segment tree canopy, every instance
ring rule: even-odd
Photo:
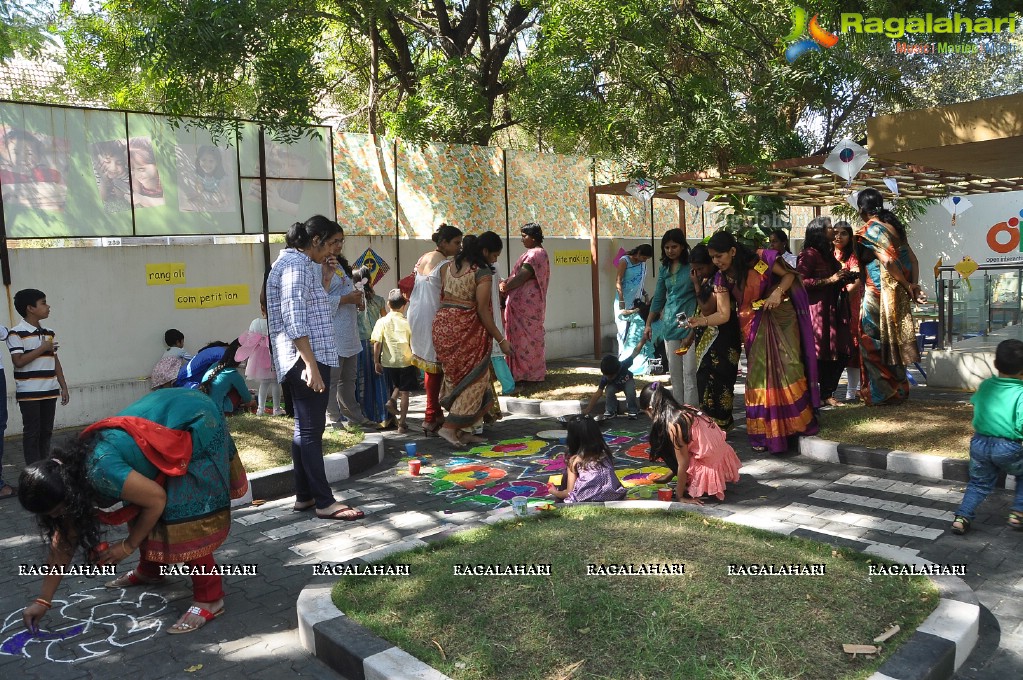
[[[64,4],[55,30],[64,48],[63,65],[79,97],[123,108],[154,110],[177,116],[251,117],[279,128],[318,121],[333,110],[333,123],[347,130],[386,134],[416,141],[488,144],[498,135],[503,142],[554,151],[614,157],[636,171],[655,175],[739,164],[753,164],[828,149],[844,136],[863,137],[867,115],[1023,90],[1023,48],[1014,37],[993,38],[990,43],[1015,44],[1017,52],[940,59],[895,54],[892,40],[882,36],[842,34],[837,47],[809,53],[790,65],[783,57],[795,3],[788,0],[229,0],[94,0],[91,5]],[[870,16],[918,16],[923,13],[1004,16],[1013,8],[1011,0],[976,3],[959,0],[867,0],[854,3],[822,0],[803,4],[826,28],[837,30],[839,13],[853,9]],[[14,24],[4,13],[6,36]]]

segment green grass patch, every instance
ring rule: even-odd
[[[228,425],[244,466],[248,472],[255,472],[292,463],[291,450],[294,427],[294,419],[281,416],[258,416],[254,414],[245,413],[231,417],[228,421]],[[364,433],[356,427],[354,432],[348,432],[327,427],[323,438],[324,454],[334,453],[350,447],[364,440]]]
[[[626,680],[677,678],[703,679],[866,678],[880,665],[881,659],[849,658],[841,644],[866,644],[896,623],[903,631],[884,645],[883,659],[937,606],[938,594],[928,579],[920,577],[869,577],[867,556],[819,543],[754,530],[688,513],[656,511],[617,511],[595,507],[567,507],[557,511],[459,534],[440,544],[387,557],[382,564],[410,564],[411,577],[344,577],[333,588],[333,600],[342,611],[380,636],[458,680],[495,679],[600,678]],[[587,564],[685,563],[682,576],[586,576]],[[485,577],[453,575],[454,565],[504,565],[526,562],[551,564],[551,576]],[[826,564],[826,576],[728,576],[728,564]]]
[[[973,405],[966,403],[910,400],[898,405],[870,407],[858,404],[821,412],[819,437],[849,444],[914,452],[968,460],[970,440],[974,432],[972,427]]]

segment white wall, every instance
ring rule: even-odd
[[[997,194],[975,195],[967,197],[973,206],[957,217],[955,227],[951,223],[951,214],[939,205],[931,205],[923,217],[908,225],[910,241],[918,257],[921,273],[920,282],[930,298],[934,299],[934,283],[933,268],[940,256],[944,265],[954,265],[962,260],[963,256],[970,256],[979,264],[1007,261],[1023,261],[1023,254],[1018,247],[1015,251],[1003,254],[992,250],[988,244],[988,233],[995,224],[1004,223],[1008,231],[1018,232],[1020,228],[1007,225],[1010,219],[1020,220],[1023,216],[1023,192],[1008,192]],[[971,282],[983,281],[983,274],[979,272],[971,277]],[[1006,243],[1009,234],[1000,236],[1000,243]]]
[[[53,310],[43,325],[56,331],[60,346],[59,355],[71,393],[70,405],[57,407],[56,428],[84,424],[113,414],[148,392],[147,376],[164,351],[163,334],[170,327],[185,333],[187,349],[193,352],[213,339],[228,341],[243,333],[259,314],[258,296],[263,277],[262,244],[242,244],[141,246],[137,247],[10,249],[13,284],[6,289],[7,310],[0,313],[0,323],[10,327],[22,321],[13,306],[13,294],[21,288],[38,288],[44,292]],[[589,265],[553,265],[546,317],[548,359],[593,353],[591,274]],[[210,309],[174,309],[174,286],[146,286],[146,264],[185,262],[187,287],[243,284],[249,287],[250,303],[246,306],[227,306]],[[428,240],[400,240],[400,266],[393,237],[349,236],[344,251],[351,263],[370,246],[392,267],[376,286],[378,294],[385,295],[434,244]],[[614,334],[611,306],[614,294],[614,270],[610,262],[621,245],[628,249],[643,241],[600,241],[600,280],[603,351],[611,351]],[[15,391],[9,352],[2,352],[8,383],[9,435],[21,432],[21,417],[14,395]],[[589,250],[589,240],[550,238],[544,244],[552,259],[559,250]],[[524,249],[516,236],[506,246],[512,265]],[[505,255],[499,260],[504,277],[509,274]],[[283,246],[271,244],[271,262]],[[652,293],[655,280],[651,272],[647,289]]]

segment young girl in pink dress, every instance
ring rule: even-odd
[[[702,504],[698,499],[707,494],[723,501],[727,482],[738,482],[741,463],[734,450],[725,440],[725,434],[713,420],[695,408],[677,403],[669,391],[657,381],[643,389],[639,397],[640,405],[653,420],[650,438],[650,460],[661,459],[673,472],[651,480],[657,484],[666,483],[678,474],[678,497],[683,502]]]
[[[556,489],[552,484],[548,485],[549,494],[567,503],[621,500],[625,498],[626,491],[616,474],[611,452],[602,434],[598,424],[590,417],[576,416],[568,422],[566,443],[568,448],[567,479],[566,488],[562,490]]]
[[[265,302],[261,301],[262,316],[252,321],[248,331],[239,337],[241,345],[235,356],[239,360],[247,360],[246,369],[246,378],[258,383],[258,399],[256,413],[262,415],[269,391],[275,408],[271,411],[267,409],[266,414],[284,415],[281,398],[281,386],[277,381],[273,368],[269,349],[268,326]]]

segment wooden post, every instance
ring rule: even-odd
[[[598,259],[598,248],[597,195],[594,187],[589,188],[590,234],[591,270],[591,287],[593,322],[593,351],[595,359],[599,359],[601,355],[601,326]]]

